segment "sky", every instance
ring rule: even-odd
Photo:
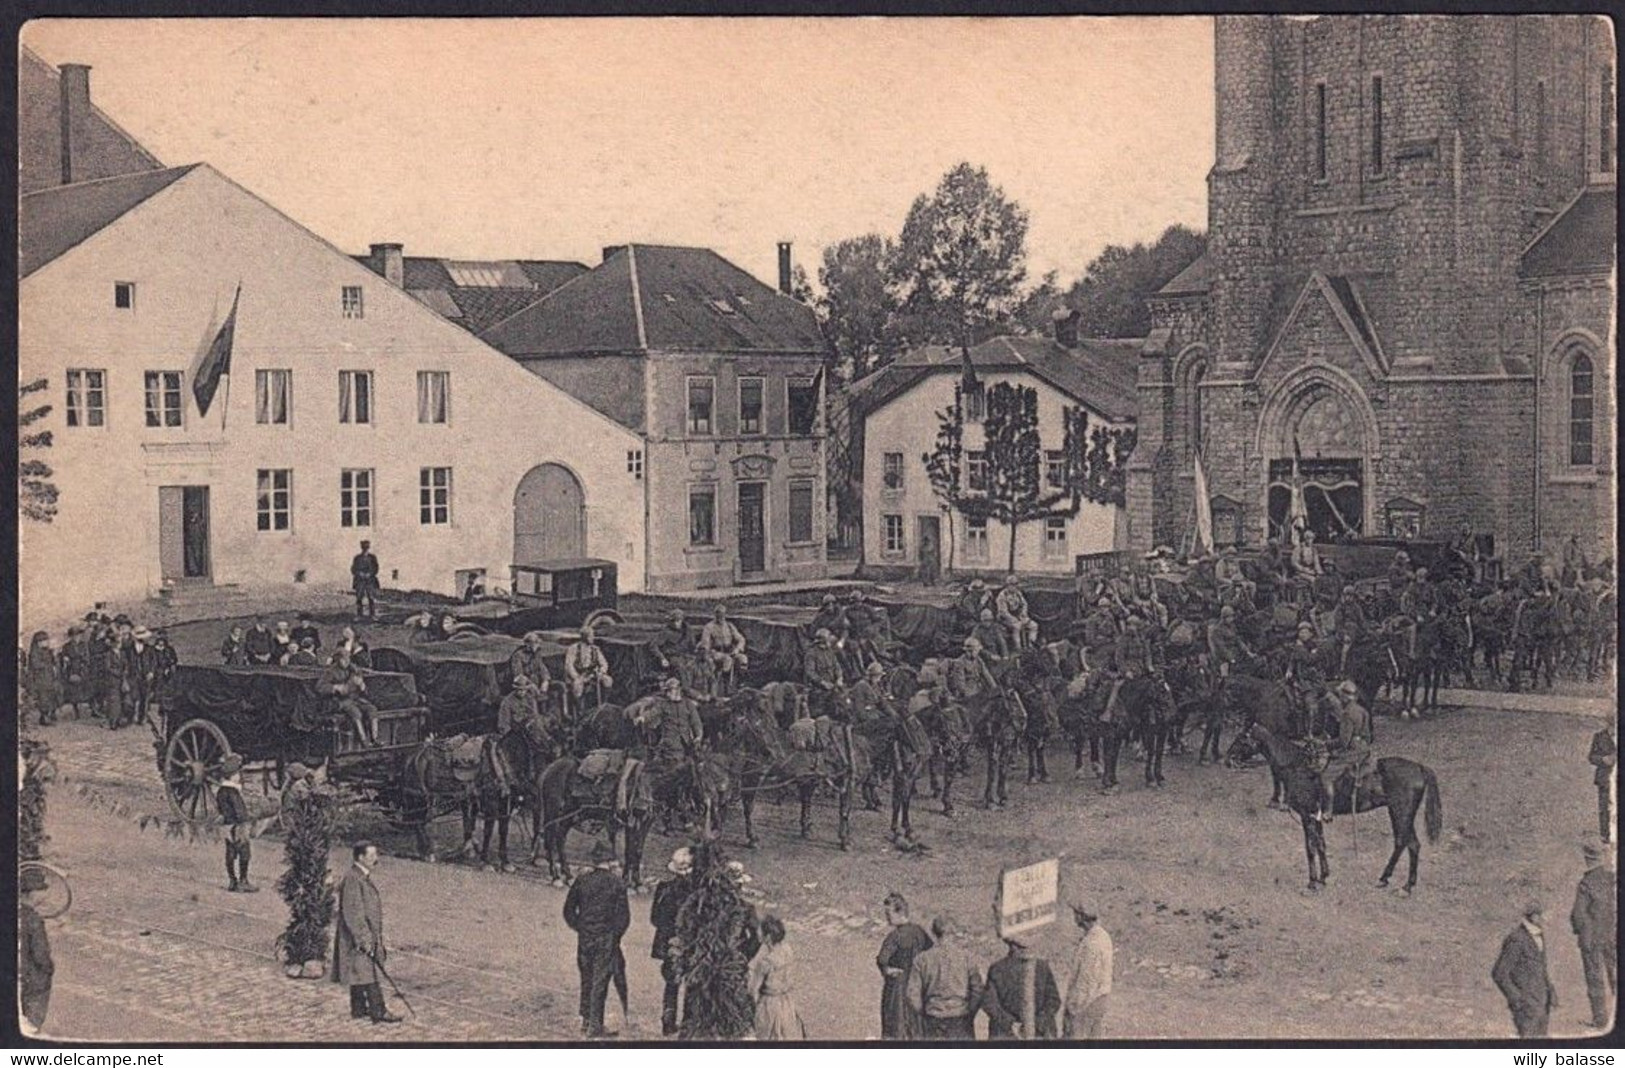
[[[1030,212],[1029,275],[1055,270],[1067,282],[1107,245],[1149,240],[1174,223],[1206,228],[1205,177],[1213,158],[1212,24],[1209,18],[1056,18],[1011,19],[385,19],[41,20],[24,27],[22,42],[51,63],[90,63],[92,100],[167,165],[206,161],[324,238],[355,253],[374,242],[401,241],[408,256],[599,260],[604,246],[635,242],[707,245],[766,281],[776,277],[776,242],[787,239],[813,277],[824,246],[870,231],[896,236],[913,200],[962,159],[987,168],[993,181]]]

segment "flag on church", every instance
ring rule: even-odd
[[[229,377],[235,330],[235,324],[241,289],[240,283],[235,293],[231,309],[193,375],[193,391],[200,415],[206,416],[222,380]]]
[[[1205,556],[1213,554],[1213,525],[1211,503],[1206,475],[1199,450],[1194,457],[1194,483],[1196,526],[1195,545],[1195,555]]]
[[[1290,533],[1290,540],[1294,543],[1300,540],[1300,536],[1309,526],[1301,468],[1301,449],[1296,433],[1293,437],[1294,454],[1292,468],[1291,491],[1288,519],[1288,529]]]

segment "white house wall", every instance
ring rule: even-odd
[[[622,589],[641,589],[644,570],[644,485],[628,472],[627,452],[643,448],[638,437],[492,350],[206,166],[192,172],[20,283],[20,379],[48,378],[54,445],[47,454],[62,496],[52,524],[19,523],[22,619],[84,609],[92,600],[136,598],[159,590],[159,486],[209,485],[213,582],[248,587],[292,584],[300,570],[310,585],[348,587],[348,564],[362,536],[373,540],[386,586],[453,593],[457,569],[484,568],[494,583],[505,583],[513,549],[513,498],[520,479],[536,464],[559,463],[575,473],[585,489],[589,553],[618,562]],[[191,396],[191,370],[215,334],[242,283],[229,388],[202,419]],[[66,427],[65,374],[68,368],[107,369],[109,422],[102,429]],[[143,374],[147,370],[185,370],[184,425],[177,430],[144,426]],[[256,471],[261,468],[293,469],[292,530],[266,533],[256,530]],[[294,392],[290,427],[255,423],[255,370],[291,368]],[[339,480],[343,468],[374,469],[375,511],[371,530],[340,527]],[[342,368],[374,371],[374,424],[339,424],[338,373]],[[419,524],[419,468],[452,467],[452,522],[448,527]],[[450,371],[450,425],[421,425],[417,419],[417,371]],[[341,287],[360,285],[365,295],[362,319],[341,317]],[[114,281],[136,284],[134,310],[114,309]]]
[[[990,520],[987,557],[981,561],[966,558],[965,517],[953,513],[951,543],[947,520],[928,480],[923,457],[935,449],[939,413],[951,404],[959,373],[957,368],[929,376],[867,416],[865,431],[864,478],[864,562],[873,565],[917,566],[918,562],[918,516],[942,515],[942,564],[946,570],[953,544],[953,565],[960,570],[1005,570],[1009,557],[1009,528]],[[1067,543],[1065,557],[1045,557],[1043,521],[1024,523],[1016,531],[1016,569],[1025,572],[1072,573],[1075,555],[1108,551],[1119,547],[1114,540],[1122,509],[1085,500],[1077,516],[1067,519]],[[983,373],[982,382],[989,387],[1002,380],[1031,387],[1037,391],[1041,443],[1046,450],[1060,449],[1064,438],[1062,408],[1078,402],[1033,375]],[[901,492],[884,488],[884,455],[888,452],[902,452],[905,475]],[[904,516],[904,551],[899,554],[885,551],[885,514]],[[983,431],[980,423],[966,423],[963,447],[967,453],[983,447]],[[1090,412],[1090,427],[1128,425],[1106,423],[1098,413]]]

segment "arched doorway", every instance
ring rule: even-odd
[[[585,556],[586,540],[584,493],[580,482],[572,472],[559,464],[547,463],[535,467],[526,473],[517,487],[514,500],[514,562],[521,563]]]
[[[1294,492],[1301,493],[1301,505],[1309,527],[1321,541],[1342,541],[1370,534],[1373,490],[1371,462],[1376,456],[1377,435],[1374,417],[1362,391],[1333,368],[1310,368],[1279,386],[1265,407],[1260,426],[1260,448],[1267,462],[1266,509],[1270,536],[1285,536],[1294,507]]]

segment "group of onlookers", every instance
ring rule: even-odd
[[[234,624],[220,646],[222,662],[229,666],[267,665],[316,667],[332,662],[340,649],[346,651],[354,663],[366,667],[370,659],[369,647],[350,625],[342,629],[338,644],[324,658],[322,635],[309,613],[302,611],[296,615],[297,622],[291,626],[286,620],[277,622],[274,628],[268,627],[264,619],[256,616],[248,628]]]
[[[32,713],[40,725],[54,724],[65,709],[76,718],[85,713],[101,718],[111,730],[147,720],[150,707],[179,662],[165,632],[137,625],[125,614],[110,616],[95,610],[68,628],[65,639],[58,644],[47,631],[36,631],[26,650],[19,650],[19,672],[24,716]]]

